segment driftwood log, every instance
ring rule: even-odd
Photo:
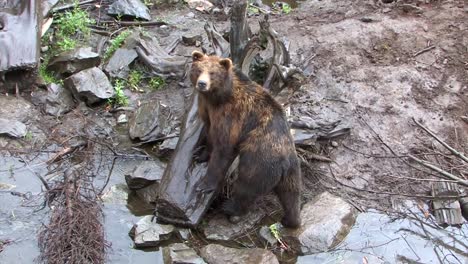
[[[166,168],[161,181],[159,195],[156,201],[156,217],[164,222],[173,223],[184,226],[196,226],[200,221],[202,216],[209,206],[214,197],[213,193],[209,194],[204,194],[197,192],[196,187],[197,185],[205,175],[207,166],[206,163],[198,164],[193,161],[193,154],[198,143],[203,129],[203,123],[198,117],[198,95],[194,92],[191,99],[191,106],[186,115],[183,122],[177,146],[171,160]]]

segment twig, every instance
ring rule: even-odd
[[[168,25],[168,23],[161,21],[101,21],[101,24],[116,24],[120,26],[159,26]]]
[[[421,160],[412,155],[408,155],[408,157],[427,168],[428,168],[439,173],[444,176],[453,180],[462,185],[467,186],[468,186],[468,180],[465,180],[458,177],[437,167],[430,163],[426,161]]]
[[[105,182],[101,189],[97,194],[99,196],[100,196],[108,184],[113,171],[116,159],[116,157],[115,157],[112,162],[112,164]]]
[[[21,157],[18,158],[22,159],[20,160],[26,164],[26,166],[30,172],[32,172],[43,184],[47,191],[51,190],[50,189],[50,188],[46,180],[38,173],[33,170],[32,169],[29,165],[29,164],[26,160]]]
[[[67,10],[75,7],[76,6],[84,5],[85,4],[89,4],[94,2],[97,0],[87,0],[80,2],[66,5],[54,8],[53,10],[52,8],[52,13],[55,13]]]
[[[414,118],[413,117],[413,121],[420,127],[430,135],[434,138],[441,144],[451,152],[455,155],[460,158],[464,161],[468,163],[468,158],[461,153],[456,150],[443,141],[436,135],[432,131],[425,127]]]
[[[430,46],[425,48],[417,52],[412,56],[415,57],[421,54],[431,50],[435,48],[435,46],[433,45]]]

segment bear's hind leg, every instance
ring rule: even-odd
[[[301,196],[300,187],[302,183],[301,178],[300,169],[294,169],[287,176],[282,178],[279,184],[275,187],[275,191],[284,210],[284,215],[281,221],[284,227],[293,228],[298,228],[301,224],[300,214],[301,208]]]

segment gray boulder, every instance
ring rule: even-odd
[[[45,112],[53,116],[60,116],[70,111],[74,108],[75,104],[72,94],[68,89],[64,89],[62,85],[52,83],[47,86],[48,92],[46,99]]]
[[[256,248],[250,249],[240,249],[230,248],[219,245],[214,244],[210,244],[202,248],[200,254],[207,263],[214,264],[229,264],[252,263],[273,264],[277,264],[279,263],[275,255],[271,252],[265,249]]]
[[[344,239],[354,224],[357,214],[355,208],[350,205],[339,197],[333,195],[328,192],[324,192],[317,197],[312,201],[305,204],[302,209],[301,214],[302,226],[296,229],[281,228],[280,232],[284,241],[294,249],[304,255],[317,253],[326,251],[336,245]]]
[[[199,256],[197,254],[193,249],[182,243],[175,243],[163,248],[162,251],[164,264],[182,263],[185,264],[205,264],[206,262]]]
[[[0,135],[4,134],[15,138],[20,138],[25,136],[27,132],[26,127],[26,125],[21,122],[15,120],[11,120],[2,118],[0,118]]]
[[[172,131],[170,120],[169,121],[170,110],[168,106],[165,106],[159,103],[159,101],[152,101],[140,105],[135,114],[130,120],[129,125],[129,134],[132,139],[137,139],[148,142],[168,135]]]
[[[139,248],[150,247],[154,247],[159,245],[161,241],[168,240],[172,235],[175,229],[173,225],[165,225],[159,224],[153,221],[154,216],[150,215],[144,217],[139,221],[137,223],[132,229],[131,233],[133,233],[134,243],[135,243],[135,247]]]
[[[144,161],[139,165],[129,174],[125,175],[125,179],[129,189],[133,190],[137,190],[159,182],[161,179],[165,168],[165,164],[159,161],[155,160],[156,161]]]
[[[262,210],[251,210],[246,216],[241,218],[241,220],[237,223],[231,223],[225,215],[221,214],[217,215],[210,220],[204,230],[204,233],[207,239],[214,240],[221,240],[225,241],[234,239],[234,238],[246,233],[254,228],[255,224],[261,221],[265,215],[265,212]]]
[[[74,50],[64,52],[54,57],[52,61],[48,64],[48,69],[60,74],[68,76],[72,74],[76,73],[82,70],[91,68],[99,65],[101,61],[98,53],[92,52],[91,46],[84,48],[78,48]]]
[[[86,104],[91,105],[110,98],[114,96],[115,94],[114,88],[113,88],[106,75],[97,67],[93,67],[93,68],[81,71],[65,79],[65,87],[73,93],[74,97],[78,99],[86,102]]]
[[[145,4],[138,0],[118,0],[109,6],[108,15],[117,16],[123,16],[131,17],[139,19],[148,20],[152,20],[148,9]]]
[[[109,60],[108,64],[106,65],[105,70],[111,77],[116,77],[124,79],[128,76],[130,70],[128,65],[133,62],[138,56],[138,55],[134,49],[118,48]]]

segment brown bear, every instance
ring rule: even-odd
[[[284,226],[294,228],[300,226],[300,200],[302,181],[300,166],[290,129],[283,109],[264,88],[252,81],[239,70],[234,67],[230,59],[213,56],[208,56],[195,50],[192,54],[193,63],[190,72],[190,80],[198,94],[198,112],[205,125],[206,141],[208,155],[200,154],[199,159],[208,159],[208,165],[206,179],[199,187],[200,191],[205,192],[216,191],[225,178],[226,173],[234,159],[239,155],[239,170],[238,177],[233,184],[232,197],[223,204],[223,211],[232,218],[244,215],[259,196],[264,195],[273,190],[279,198],[285,214],[281,222]]]

